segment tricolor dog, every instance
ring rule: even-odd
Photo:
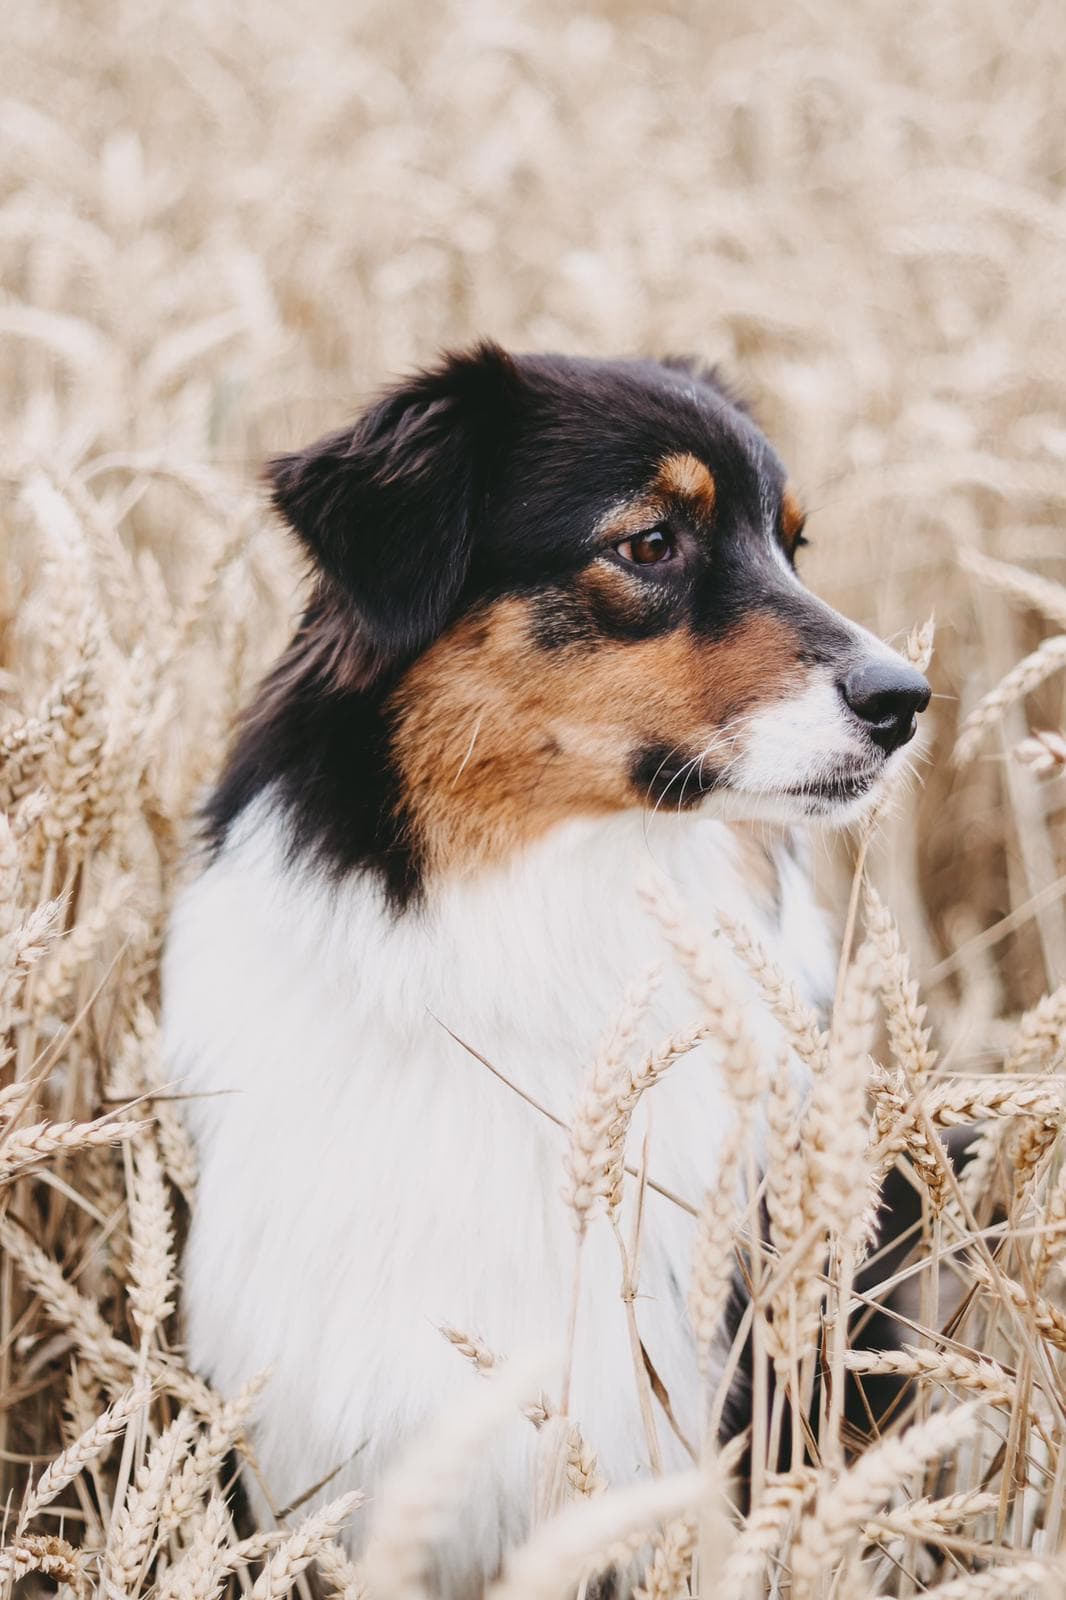
[[[251,703],[206,812],[205,867],[176,907],[165,962],[165,1028],[170,1070],[187,1092],[202,1174],[185,1263],[190,1359],[227,1394],[265,1366],[273,1369],[253,1441],[274,1505],[282,1507],[331,1474],[327,1497],[354,1483],[371,1491],[416,1429],[480,1379],[438,1330],[457,1326],[502,1354],[565,1341],[575,1233],[562,1191],[566,1134],[524,1095],[566,1122],[593,1054],[628,985],[659,957],[665,969],[640,1041],[649,1046],[698,1016],[637,887],[654,864],[710,930],[722,910],[749,925],[814,1003],[827,999],[835,957],[804,866],[806,826],[856,819],[912,734],[930,688],[901,657],[807,591],[795,571],[804,518],[773,448],[719,380],[690,363],[509,354],[487,343],[395,387],[354,424],[269,466],[274,505],[309,555],[314,582],[294,639]],[[569,1407],[613,1484],[649,1470],[613,1236],[594,1225],[584,1250]],[[640,1264],[639,1329],[683,1430],[698,1436],[702,1393],[685,1310],[693,1218],[657,1191],[648,1191]],[[534,1430],[520,1418],[474,1469],[462,1509],[433,1556],[441,1593],[474,1594],[527,1524]],[[682,1059],[650,1094],[649,1173],[698,1207],[730,1120],[713,1044]],[[752,997],[750,1026],[772,1062],[782,1042]],[[680,1460],[680,1445],[659,1417],[663,1458]],[[501,1082],[453,1034],[506,1075]]]

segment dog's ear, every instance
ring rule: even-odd
[[[274,505],[298,535],[319,568],[352,609],[359,639],[378,669],[421,648],[442,628],[464,585],[492,466],[505,436],[507,414],[518,382],[515,364],[498,346],[483,343],[468,353],[451,356],[387,394],[356,423],[299,452],[274,458],[265,469]]]

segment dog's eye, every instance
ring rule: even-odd
[[[671,534],[664,529],[656,528],[621,542],[614,547],[619,555],[625,560],[633,564],[656,564],[672,558],[676,552],[676,544]]]

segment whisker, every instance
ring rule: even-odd
[[[477,717],[466,753],[452,780],[451,788],[454,789],[472,756],[483,720],[483,712]]]
[[[646,803],[653,800],[653,789],[656,781],[669,760],[680,749],[680,745],[675,744],[665,755],[647,785],[645,793],[644,819],[642,827],[643,839],[646,846],[648,845],[648,829],[658,807],[658,801],[654,805],[649,813]]]

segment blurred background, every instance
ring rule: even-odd
[[[260,458],[342,422],[385,380],[479,334],[516,346],[598,354],[694,352],[724,366],[778,445],[811,511],[804,575],[822,593],[892,639],[936,611],[935,703],[921,779],[885,830],[878,870],[936,1006],[963,1015],[969,1051],[989,1049],[1000,1018],[1066,978],[1064,777],[1039,778],[1008,754],[1029,727],[1063,727],[1062,676],[1010,712],[963,769],[950,761],[957,720],[1051,625],[959,553],[976,552],[1066,579],[1066,299],[1063,107],[1066,29],[1060,0],[798,0],[716,0],[715,5],[535,0],[360,0],[360,4],[13,0],[5,9],[0,137],[0,319],[4,570],[0,578],[0,685],[9,714],[41,703],[89,607],[107,618],[110,637],[156,711],[153,790],[175,831],[217,758],[235,706],[279,642],[298,602],[299,579],[257,499]]]

